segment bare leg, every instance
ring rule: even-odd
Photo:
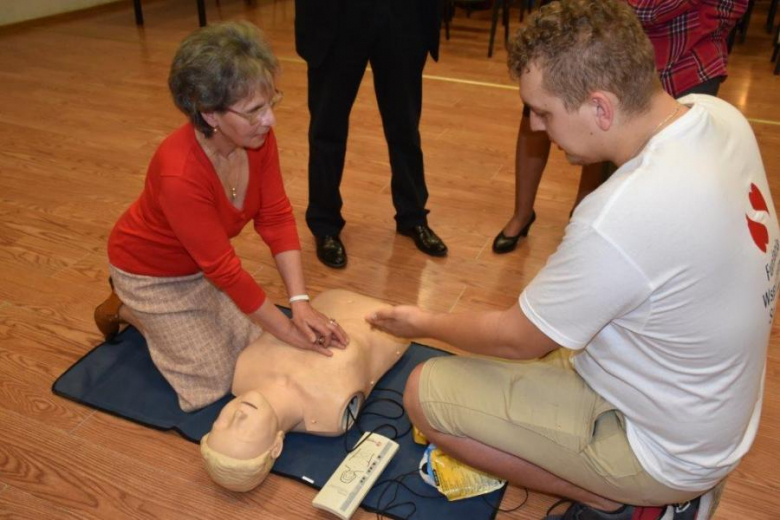
[[[509,237],[516,236],[530,220],[539,184],[548,159],[551,144],[546,132],[533,132],[530,127],[530,118],[524,114],[521,119],[516,146],[515,165],[515,206],[513,215],[503,229],[503,234]]]
[[[569,482],[529,462],[481,443],[473,439],[448,435],[435,430],[427,421],[419,403],[419,381],[422,365],[418,365],[408,379],[404,395],[404,404],[411,421],[429,440],[448,454],[471,466],[508,481],[515,485],[525,487],[549,494],[567,498],[604,511],[612,511],[620,508],[621,504],[592,493]]]
[[[594,163],[596,164],[583,165],[582,169],[577,196],[573,207],[572,212],[582,200],[589,194],[596,189],[608,178],[610,173],[608,163]]]

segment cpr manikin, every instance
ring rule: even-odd
[[[404,354],[410,342],[371,328],[363,317],[388,304],[369,297],[343,290],[331,290],[322,293],[311,302],[315,309],[336,320],[351,338],[347,349],[332,349],[333,357],[325,357],[315,352],[290,347],[269,334],[265,334],[246,348],[238,358],[231,391],[237,396],[224,407],[209,433],[201,439],[201,451],[207,471],[217,484],[234,491],[249,491],[261,483],[282,451],[284,433],[291,431],[327,436],[342,435],[352,424],[353,419],[378,380]]]

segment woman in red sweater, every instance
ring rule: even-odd
[[[297,229],[291,206],[282,185],[276,141],[272,130],[275,120],[273,109],[282,96],[273,86],[279,63],[257,28],[246,21],[204,27],[186,38],[179,47],[170,71],[169,86],[177,107],[188,116],[189,122],[170,134],[158,148],[150,163],[143,191],[115,225],[107,243],[113,294],[95,310],[96,323],[108,340],[117,332],[121,322],[132,323],[143,333],[156,366],[176,390],[182,410],[189,411],[208,405],[229,391],[238,352],[265,331],[295,347],[331,355],[329,347],[345,347],[349,339],[339,325],[311,307],[306,294]],[[290,320],[267,299],[263,290],[243,267],[230,242],[249,221],[271,250],[288,293],[293,316]]]

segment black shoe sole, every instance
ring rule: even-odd
[[[331,268],[338,269],[342,269],[346,267],[347,263],[346,261],[342,263],[335,263],[329,262],[325,260],[319,255],[317,255],[318,260],[325,265]]]

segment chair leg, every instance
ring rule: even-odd
[[[727,38],[727,54],[731,54],[738,30],[738,26],[736,26],[732,28],[732,29],[729,33],[728,37]]]
[[[206,14],[205,4],[205,0],[197,0],[198,15],[200,27],[203,27],[207,25]]]
[[[745,14],[736,26],[737,31],[738,35],[738,42],[741,44],[745,42],[747,32],[750,22],[753,10],[755,4],[755,0],[749,0],[747,10]]]
[[[488,53],[488,58],[492,57],[496,31],[497,27],[499,10],[504,0],[494,0],[493,4],[492,19],[490,34]]]
[[[141,4],[141,0],[133,0],[136,25],[143,26],[144,22]]]
[[[531,13],[533,8],[533,4],[534,4],[533,0],[521,0],[520,3],[519,22],[522,22],[524,19],[524,13],[526,12]]]
[[[454,16],[454,12],[455,8],[454,4],[454,0],[446,0],[443,4],[443,10],[442,17],[444,21],[445,31],[445,36],[446,40],[450,40],[450,23]]]
[[[504,47],[506,48],[508,42],[509,34],[509,20],[510,0],[503,0],[503,11],[504,37]]]
[[[769,11],[766,24],[766,32],[771,33],[774,27],[774,20],[777,12],[778,4],[778,0],[771,0]]]
[[[774,74],[776,75],[780,74],[780,26],[779,24],[775,33],[773,44],[773,50],[772,59],[775,63]]]

